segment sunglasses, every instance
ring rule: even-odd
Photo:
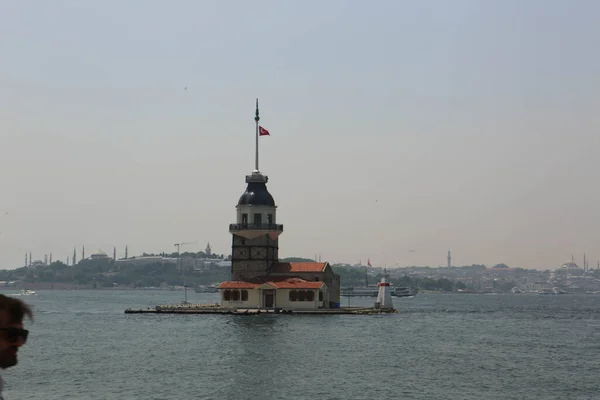
[[[13,327],[8,327],[6,328],[0,328],[0,331],[2,331],[6,332],[6,337],[8,341],[13,343],[17,342],[21,337],[22,339],[24,344],[27,340],[27,336],[28,338],[29,331],[25,329]]]

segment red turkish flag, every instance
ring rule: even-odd
[[[269,131],[265,129],[261,126],[259,126],[259,136],[270,136],[270,135]]]

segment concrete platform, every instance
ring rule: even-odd
[[[185,305],[159,305],[154,308],[136,309],[126,309],[124,314],[219,314],[242,315],[274,314],[297,315],[353,315],[382,314],[397,313],[396,309],[380,309],[361,307],[345,307],[334,309],[293,310],[280,308],[274,309],[260,309],[254,308],[240,309],[228,308],[222,307],[216,304],[200,304],[196,305],[190,304]]]

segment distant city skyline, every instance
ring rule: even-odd
[[[416,267],[444,267],[448,268],[475,265],[485,265],[490,268],[498,265],[507,264],[503,262],[485,263],[477,262],[457,265],[452,262],[451,252],[447,251],[446,264],[441,262],[436,264],[392,265],[371,263],[373,268],[385,268],[396,269]],[[167,251],[157,251],[143,250],[136,254],[129,254],[127,245],[125,245],[121,254],[117,249],[117,246],[113,246],[113,259],[117,260],[130,258],[140,257],[146,255],[170,254],[177,253],[177,250]],[[36,258],[30,252],[25,254],[25,265],[30,265],[37,262],[51,263],[53,261],[59,261],[71,266],[74,259],[69,256],[65,258],[53,258],[52,253],[44,253],[42,257]],[[582,262],[578,263],[575,256],[572,253],[571,258],[562,262],[557,266],[545,268],[544,270],[553,270],[562,266],[572,261],[583,269],[600,269],[600,260],[590,268],[585,252],[582,257]],[[370,258],[357,260],[322,260],[334,264],[343,264],[369,266]],[[196,245],[189,245],[186,249],[182,248],[180,253],[197,253],[201,251],[206,253],[207,247],[202,248],[200,244]],[[76,257],[77,263],[84,259],[88,259],[94,255],[101,254],[109,255],[106,251],[99,249],[90,254],[86,257],[84,253]],[[321,262],[323,257],[319,254],[311,256],[299,255],[288,255],[280,258],[296,257],[315,260]],[[211,255],[215,255],[227,257],[231,255],[230,252],[213,252],[211,247]],[[508,265],[512,268],[527,268],[517,265]],[[73,254],[78,254],[75,248]],[[18,268],[19,266],[11,268],[2,268],[7,269]]]
[[[324,262],[356,262],[369,259],[375,265],[446,265],[447,250],[452,249],[452,265],[503,263],[524,268],[554,269],[574,255],[580,260],[585,252],[591,267],[600,259],[600,191],[595,187],[600,178],[600,139],[597,113],[600,61],[595,40],[600,34],[600,2],[527,1],[379,2],[328,1],[282,2],[110,1],[100,2],[12,2],[0,11],[0,122],[0,268],[20,267],[26,252],[39,259],[52,252],[54,261],[72,257],[73,247],[109,251],[128,245],[130,254],[146,251],[172,251],[174,242],[209,241],[217,253],[230,253],[231,239],[227,226],[236,220],[234,208],[245,187],[244,176],[254,169],[254,107],[257,96],[261,103],[261,124],[271,135],[260,137],[260,170],[269,176],[268,188],[278,204],[277,221],[284,225],[279,257],[320,255]]]

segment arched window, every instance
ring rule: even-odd
[[[298,294],[298,301],[305,301],[306,293],[305,291],[299,291]]]
[[[239,290],[236,290],[232,291],[232,300],[235,301],[239,301],[240,297],[240,293]]]
[[[243,301],[247,301],[248,299],[248,291],[246,290],[242,290],[241,293],[241,300]]]
[[[231,300],[231,291],[229,290],[225,290],[224,293],[224,300],[227,301]]]
[[[297,291],[293,290],[289,292],[289,300],[292,301],[297,301],[298,295]]]
[[[319,293],[319,302],[322,302],[323,300],[323,291],[320,290]]]
[[[314,292],[312,291],[307,291],[306,294],[306,301],[312,302],[313,300],[314,302]]]

